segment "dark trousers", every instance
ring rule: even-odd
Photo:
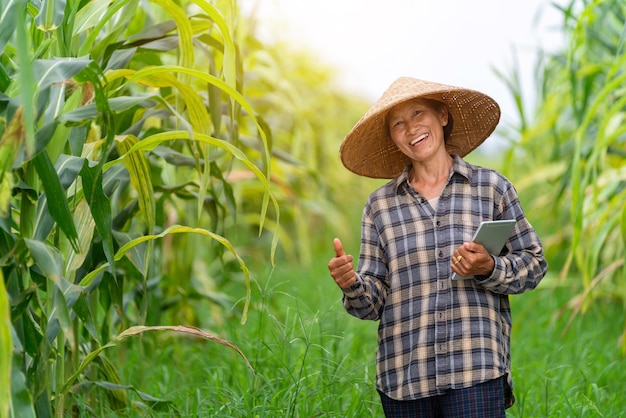
[[[402,401],[394,400],[379,392],[384,412],[387,418],[419,417],[434,418],[506,418],[504,402],[504,376],[469,388],[454,390],[448,390],[444,394],[416,400]]]

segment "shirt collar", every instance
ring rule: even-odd
[[[456,172],[469,180],[471,176],[471,165],[457,155],[452,154],[453,159],[452,174],[453,176]],[[402,185],[408,185],[409,177],[409,172],[411,168],[411,164],[408,164],[404,169],[401,174],[392,181],[396,190]]]

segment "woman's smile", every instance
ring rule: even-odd
[[[414,146],[426,139],[430,135],[427,133],[425,133],[412,140],[409,144],[409,145],[413,147]]]

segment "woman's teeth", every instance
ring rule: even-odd
[[[428,137],[428,134],[423,134],[410,142],[410,146],[413,146],[427,137]]]

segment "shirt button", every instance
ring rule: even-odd
[[[444,320],[445,318],[445,312],[439,312],[438,315],[438,319],[440,320]]]
[[[437,220],[439,221],[436,221],[436,226],[440,226],[441,225],[441,221]]]
[[[443,258],[443,253],[441,250],[439,253],[439,257],[442,258]]]

